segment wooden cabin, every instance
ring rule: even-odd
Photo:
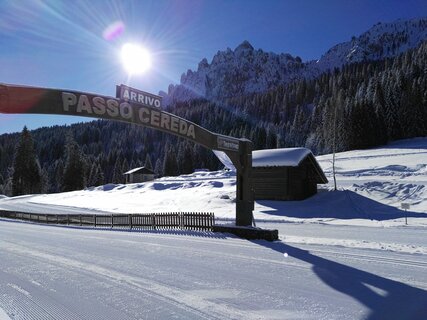
[[[311,151],[306,148],[285,148],[283,149],[257,150],[252,153],[253,170],[252,173],[255,197],[256,200],[303,200],[317,193],[317,184],[326,184],[328,181],[323,171]]]
[[[135,183],[139,183],[144,182],[151,181],[155,179],[155,173],[150,169],[143,167],[138,167],[140,168],[135,168],[130,170],[125,173],[124,173],[126,180],[126,184]]]

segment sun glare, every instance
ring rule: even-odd
[[[151,59],[150,54],[148,50],[139,45],[131,43],[127,43],[122,46],[121,52],[121,59],[124,67],[126,71],[130,74],[139,74],[143,73],[148,70],[151,66]]]

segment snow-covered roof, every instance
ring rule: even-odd
[[[144,173],[149,174],[155,173],[153,171],[147,168],[143,167],[137,167],[139,168],[135,168],[128,171],[123,174],[125,175],[135,173],[139,171],[144,171],[140,173]]]
[[[306,148],[285,148],[281,149],[274,149],[256,150],[252,152],[252,167],[261,167],[284,166],[290,166],[295,167],[299,165],[301,161],[311,154],[310,150]]]

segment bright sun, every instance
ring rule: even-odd
[[[124,67],[126,71],[130,74],[140,74],[148,70],[151,66],[151,58],[149,52],[144,48],[139,45],[131,43],[127,43],[122,46],[121,52],[121,59]]]

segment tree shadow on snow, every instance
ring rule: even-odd
[[[269,215],[299,218],[322,218],[353,219],[387,220],[407,217],[416,218],[427,218],[427,214],[401,210],[397,208],[386,205],[348,190],[341,191],[321,191],[317,194],[305,200],[299,201],[280,201],[258,200],[257,203],[268,208],[260,211]]]
[[[317,276],[326,284],[335,290],[355,299],[367,307],[371,312],[366,319],[373,320],[386,319],[391,320],[396,319],[403,320],[407,319],[416,320],[422,320],[426,319],[427,311],[427,291],[420,289],[364,271],[314,255],[308,251],[293,247],[282,242],[252,241],[255,243],[266,247],[289,256],[308,263],[312,265],[312,269]]]

